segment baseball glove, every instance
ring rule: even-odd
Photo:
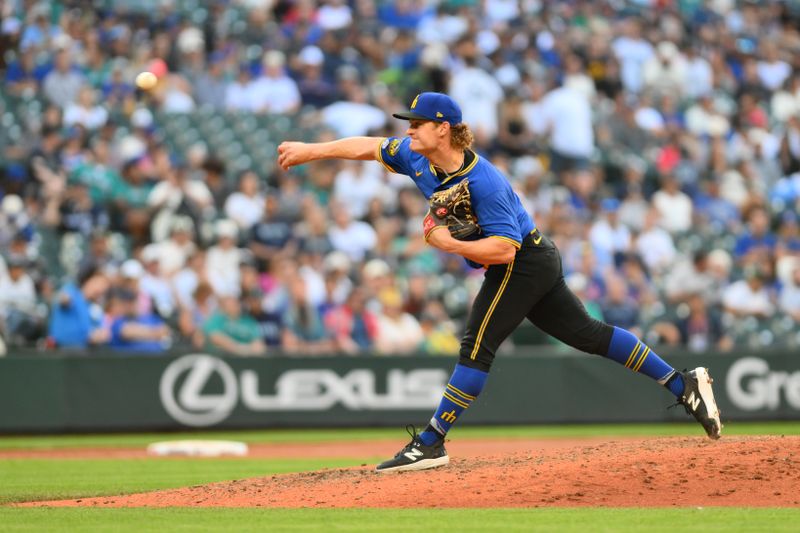
[[[463,240],[478,232],[480,228],[472,209],[470,192],[468,186],[468,179],[464,179],[456,185],[447,189],[433,193],[429,202],[429,211],[424,220],[424,235],[426,242],[431,232],[437,228],[443,226],[447,227],[454,239]]]

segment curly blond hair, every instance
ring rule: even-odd
[[[451,146],[456,149],[464,150],[471,147],[474,141],[474,136],[467,124],[464,123],[460,123],[451,127]]]

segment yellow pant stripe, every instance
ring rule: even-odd
[[[648,347],[643,353],[643,354],[638,362],[634,367],[634,371],[638,372],[645,360],[648,356],[650,352],[650,348]]]
[[[470,405],[452,396],[446,392],[445,393],[444,391],[443,396],[457,405],[462,406],[460,407],[466,408]]]
[[[638,351],[641,345],[641,344],[640,340],[635,346],[630,355],[624,366],[629,369],[631,364],[634,358],[634,356]]]
[[[473,350],[470,356],[470,359],[475,360],[483,335],[494,310],[502,295],[512,272],[514,261],[513,261],[507,265],[507,270],[501,285],[488,310],[483,320],[478,332]]]
[[[470,395],[465,393],[459,389],[448,383],[447,386],[448,389],[462,397],[466,400],[467,400],[471,401],[476,399],[476,396]]]

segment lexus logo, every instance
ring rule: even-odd
[[[191,354],[178,359],[167,366],[161,378],[159,388],[162,405],[173,419],[187,426],[202,427],[215,425],[227,419],[240,403],[249,412],[323,412],[339,406],[352,411],[378,410],[383,411],[430,409],[438,405],[448,374],[444,369],[433,368],[408,370],[390,369],[379,375],[372,369],[354,368],[342,375],[329,368],[287,370],[276,376],[271,374],[266,383],[261,383],[262,376],[254,369],[241,369],[237,375],[223,359],[204,354]],[[218,375],[222,383],[222,393],[204,392],[209,382],[216,379]],[[379,385],[379,380],[386,383],[384,388]]]
[[[160,383],[160,396],[162,404],[168,413],[176,420],[188,426],[209,426],[225,420],[232,412],[238,402],[238,380],[229,366],[222,359],[202,354],[191,354],[180,358],[169,365],[163,374]],[[203,389],[215,373],[221,377],[224,391],[220,394],[202,394]],[[187,374],[179,389],[176,388],[179,379],[183,373]]]

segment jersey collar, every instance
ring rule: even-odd
[[[464,163],[462,164],[462,168],[453,174],[449,175],[436,167],[434,167],[432,163],[429,163],[430,169],[434,176],[439,180],[441,185],[446,183],[457,177],[463,176],[473,169],[479,160],[479,156],[475,152],[470,149],[466,149],[464,153]]]

